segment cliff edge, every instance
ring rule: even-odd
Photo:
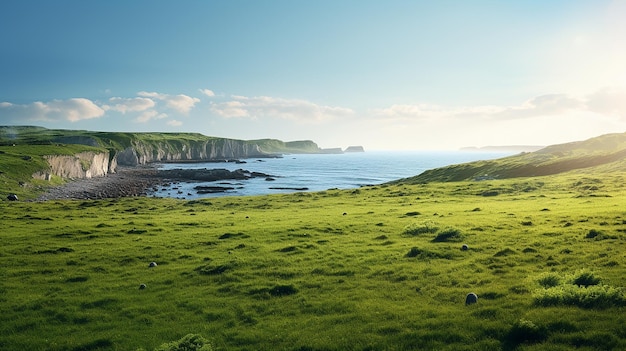
[[[114,172],[118,166],[136,166],[162,162],[196,162],[253,158],[280,157],[284,154],[315,153],[324,153],[315,142],[309,140],[286,142],[273,139],[250,140],[250,141],[206,136],[198,133],[147,133],[101,132],[74,130],[48,129],[36,126],[0,126],[0,148],[6,148],[16,155],[14,168],[0,171],[0,175],[27,168],[34,178],[50,180],[52,175],[64,178],[84,178],[101,177]],[[22,163],[28,163],[28,167],[24,168]],[[8,167],[9,163],[3,162]]]

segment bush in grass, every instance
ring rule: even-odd
[[[600,278],[595,276],[593,272],[584,269],[575,273],[572,278],[572,284],[579,286],[588,287],[588,286],[597,285],[601,282]]]
[[[506,349],[515,349],[519,345],[525,343],[531,344],[541,342],[547,339],[548,334],[547,328],[536,325],[534,322],[525,319],[521,319],[513,325],[505,337],[504,343],[507,346]]]
[[[544,288],[536,291],[533,296],[534,304],[540,306],[556,306],[560,305],[571,306],[575,306],[585,308],[607,308],[617,306],[626,306],[626,298],[621,289],[612,287],[607,285],[600,285],[601,279],[592,272],[586,269],[582,269],[573,274],[564,277],[552,272],[541,274],[535,281]]]
[[[537,278],[537,282],[544,288],[549,288],[561,285],[563,281],[562,277],[558,274],[553,272],[547,272],[542,274]]]
[[[601,231],[593,229],[591,229],[587,234],[585,237],[585,238],[592,239],[597,237],[601,237],[603,234]]]
[[[453,228],[447,228],[443,230],[431,241],[436,242],[457,242],[462,241],[463,237],[459,229]]]
[[[403,235],[412,236],[416,236],[421,234],[436,233],[439,229],[437,225],[433,222],[429,221],[418,223],[412,223],[408,225],[404,228]]]
[[[423,259],[436,259],[440,258],[445,259],[451,259],[452,255],[449,253],[443,253],[435,252],[415,247],[414,247],[409,250],[409,252],[404,256],[410,258],[417,257]]]
[[[212,351],[213,349],[212,345],[208,341],[208,340],[197,334],[188,334],[179,340],[163,344],[155,349],[155,351]]]
[[[573,285],[562,285],[536,291],[533,297],[534,304],[542,307],[563,305],[568,306],[574,306],[591,309],[595,307],[599,309],[613,307],[626,306],[626,298],[620,289],[605,285],[595,285],[586,287]]]

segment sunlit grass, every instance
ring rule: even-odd
[[[145,198],[94,201],[0,202],[2,243],[0,247],[0,350],[152,349],[190,334],[202,335],[220,350],[381,350],[616,349],[626,349],[626,309],[622,303],[626,281],[626,193],[621,172],[595,176],[573,174],[538,179],[380,186],[352,190],[251,197],[230,197],[191,201]],[[561,303],[565,301],[591,301],[587,295],[598,296],[595,288],[606,297],[601,304]],[[477,304],[465,306],[465,295],[473,291],[479,296]],[[575,281],[596,283],[581,288]]]

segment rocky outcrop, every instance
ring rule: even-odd
[[[111,169],[111,165],[108,152],[82,152],[75,155],[52,155],[44,156],[48,163],[49,167],[47,171],[38,172],[33,174],[33,178],[49,180],[51,175],[58,176],[64,178],[84,178],[101,177],[106,175],[110,172],[115,172],[115,167]]]

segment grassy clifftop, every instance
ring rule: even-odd
[[[394,183],[402,183],[413,184],[437,181],[442,182],[487,179],[500,179],[522,177],[541,176],[557,174],[575,170],[586,169],[593,167],[594,171],[613,171],[626,169],[626,133],[604,135],[583,141],[549,146],[535,152],[520,154],[495,160],[479,161],[449,166],[426,171],[414,177],[399,180]]]
[[[166,145],[174,148],[179,147],[181,148],[191,143],[228,141],[233,139],[206,136],[199,133],[155,133],[105,132],[78,130],[48,129],[36,126],[0,126],[0,145],[26,144],[31,145],[72,144],[79,144],[106,148],[113,151],[120,151],[132,146],[136,143]],[[260,139],[258,140],[236,140],[245,144],[258,145],[259,149],[267,153],[314,153],[320,150],[316,143],[312,141],[299,141],[285,142],[274,139]]]

